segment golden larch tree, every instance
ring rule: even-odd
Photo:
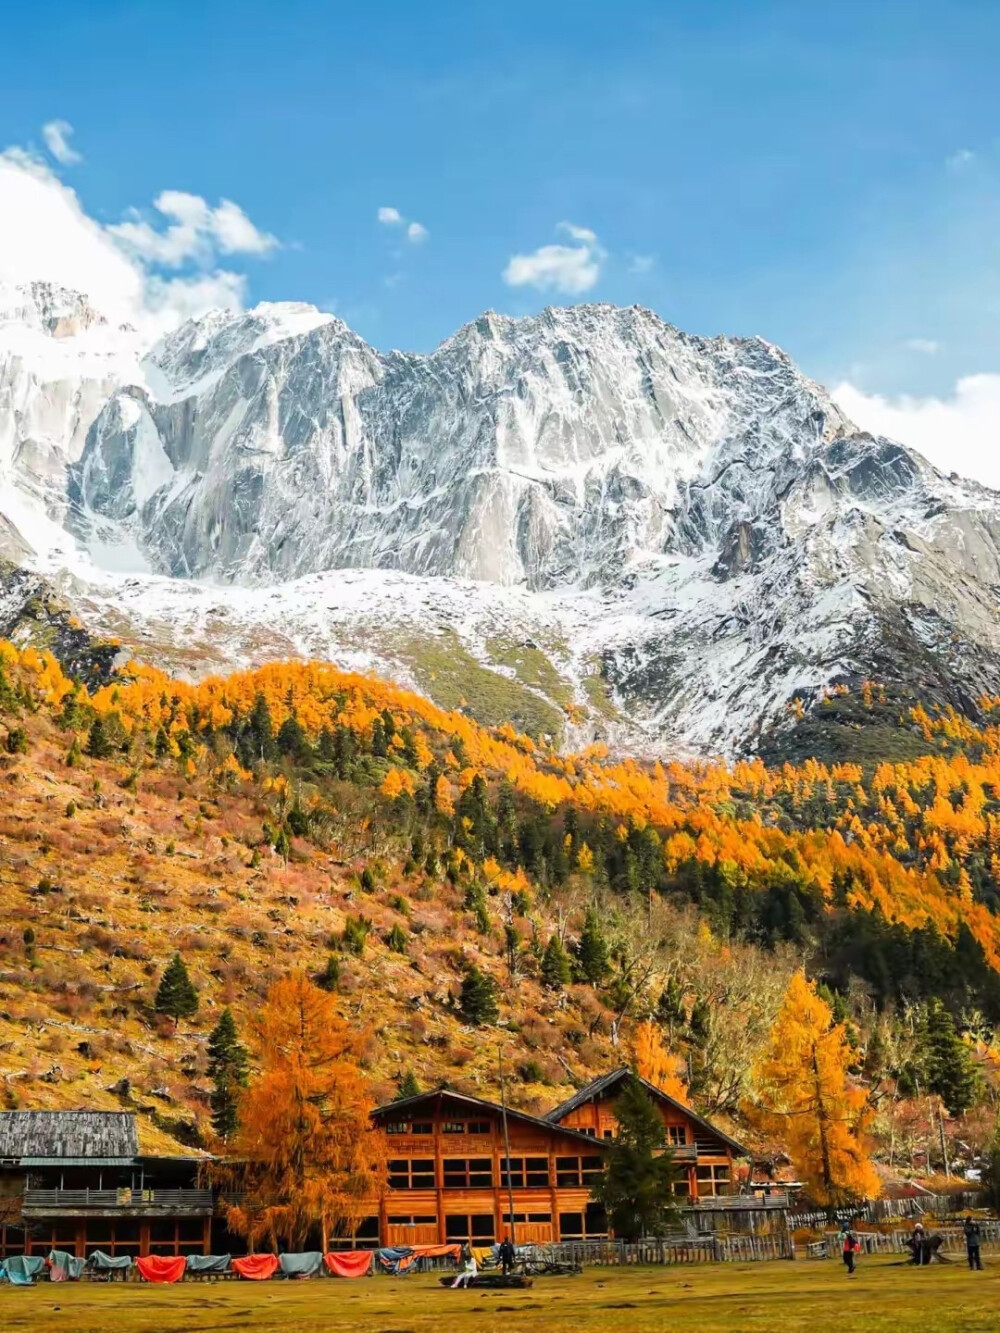
[[[685,1104],[689,1102],[688,1088],[684,1079],[685,1065],[683,1058],[670,1052],[664,1044],[658,1026],[649,1019],[637,1024],[631,1045],[632,1067],[639,1076],[669,1096]]]
[[[872,1114],[864,1090],[852,1084],[848,1071],[852,1053],[842,1024],[834,1024],[831,1010],[800,969],[792,977],[765,1050],[753,1073],[758,1097],[745,1107],[748,1118],[765,1132],[779,1138],[812,1196],[823,1206],[836,1206],[855,1199],[876,1197],[880,1192],[880,1182],[871,1162],[867,1132]]]
[[[240,1165],[233,1169],[244,1199],[227,1210],[227,1223],[252,1245],[265,1238],[274,1245],[280,1237],[292,1249],[301,1249],[311,1231],[319,1230],[325,1253],[330,1235],[353,1235],[384,1189],[386,1166],[385,1138],[371,1124],[372,1101],[359,1066],[361,1037],[340,1018],[334,996],[318,988],[301,972],[275,982],[252,1024],[251,1035],[260,1071],[239,1102],[240,1129],[231,1151]]]

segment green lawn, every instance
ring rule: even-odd
[[[520,1330],[542,1330],[546,1333],[717,1333],[759,1329],[763,1333],[840,1333],[921,1330],[936,1333],[996,1329],[1000,1323],[1000,1257],[987,1256],[985,1272],[971,1274],[961,1263],[916,1270],[885,1259],[863,1260],[855,1277],[848,1277],[838,1261],[808,1261],[616,1270],[592,1268],[577,1278],[539,1280],[525,1292],[464,1292],[441,1289],[433,1276],[302,1282],[185,1284],[174,1287],[108,1284],[42,1285],[29,1289],[0,1288],[0,1329],[33,1333],[59,1329],[69,1333],[215,1333],[225,1331],[317,1333],[344,1329],[364,1333],[516,1333]]]

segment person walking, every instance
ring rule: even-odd
[[[860,1248],[860,1244],[847,1222],[842,1225],[840,1239],[842,1250],[842,1258],[849,1275],[854,1275],[856,1256]]]
[[[982,1265],[980,1253],[980,1227],[978,1222],[968,1214],[964,1221],[963,1228],[967,1252],[968,1265],[971,1270],[982,1270]]]
[[[512,1269],[516,1258],[515,1248],[509,1236],[505,1235],[503,1240],[500,1245],[498,1257],[499,1257],[503,1275],[508,1276]]]

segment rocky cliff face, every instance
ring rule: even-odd
[[[539,627],[552,629],[551,664],[567,698],[594,702],[585,680],[599,667],[608,705],[593,729],[638,726],[660,741],[700,749],[745,749],[783,718],[794,694],[813,699],[831,679],[878,674],[918,693],[972,708],[977,691],[1000,688],[997,594],[1000,589],[1000,497],[972,483],[945,478],[903,446],[862,433],[780,350],[759,339],[703,339],[683,334],[644,309],[591,305],[515,320],[487,313],[426,356],[377,352],[338,320],[306,306],[279,304],[192,321],[140,357],[130,330],[112,330],[76,295],[37,287],[0,301],[0,456],[12,542],[87,550],[93,586],[81,602],[108,627],[107,599],[133,607],[117,630],[142,641],[156,607],[179,604],[164,582],[140,583],[141,596],[110,592],[99,567],[230,584],[247,591],[226,643],[250,643],[275,611],[310,622],[297,641],[341,657],[364,641],[373,666],[399,662],[385,647],[387,614],[396,637],[449,632],[473,658],[507,674],[515,670],[490,642],[538,642]],[[347,606],[332,570],[367,571],[368,596]],[[527,682],[551,701],[556,693],[548,676]],[[38,531],[26,531],[21,518],[27,496]],[[183,584],[187,606],[202,597],[197,585]],[[420,619],[433,602],[434,627]]]

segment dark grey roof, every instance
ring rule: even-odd
[[[546,1114],[546,1120],[557,1124],[567,1115],[587,1103],[611,1092],[628,1076],[637,1077],[644,1088],[653,1098],[665,1103],[688,1118],[697,1126],[726,1144],[737,1155],[751,1155],[747,1148],[695,1112],[689,1107],[665,1093],[653,1084],[634,1074],[627,1067],[621,1067],[590,1082],[571,1097]]]
[[[34,1161],[76,1159],[130,1161],[137,1157],[139,1149],[134,1113],[122,1111],[0,1111],[0,1159],[30,1159]]]
[[[481,1098],[447,1089],[437,1089],[393,1101],[376,1108],[372,1112],[373,1117],[384,1118],[390,1113],[411,1112],[420,1105],[440,1098],[456,1104],[459,1108],[486,1111],[498,1116],[503,1114],[503,1108],[500,1104]],[[549,1117],[542,1118],[508,1107],[506,1111],[508,1118],[550,1131],[556,1130],[560,1133],[582,1141],[592,1149],[604,1149],[611,1146],[570,1127],[555,1124]]]

